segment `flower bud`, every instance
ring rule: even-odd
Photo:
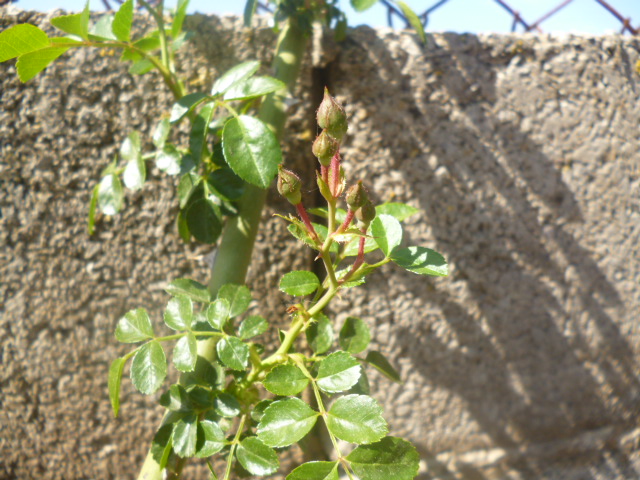
[[[336,102],[334,98],[330,96],[328,91],[325,87],[323,100],[318,109],[317,114],[317,122],[320,127],[326,130],[327,134],[340,142],[348,129],[347,118],[346,114],[343,108]]]
[[[356,184],[351,186],[347,191],[345,199],[348,206],[351,210],[356,211],[367,203],[370,203],[367,192],[362,184],[362,181],[358,181]]]
[[[323,166],[329,166],[332,158],[338,151],[339,147],[339,143],[333,138],[326,133],[324,129],[318,137],[317,137],[312,146],[312,152]]]
[[[360,221],[367,226],[371,223],[376,216],[376,212],[375,208],[372,203],[369,201],[366,203],[356,211],[356,218]]]
[[[279,167],[277,185],[278,192],[288,200],[292,205],[298,205],[301,201],[301,180],[296,174],[280,166]]]

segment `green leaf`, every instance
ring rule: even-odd
[[[179,199],[179,205],[181,209],[186,207],[191,196],[196,190],[202,180],[201,176],[193,172],[190,172],[183,175],[180,180],[178,186],[177,191]]]
[[[75,14],[56,17],[50,20],[51,24],[60,30],[69,34],[78,36],[85,40],[88,40],[88,31],[90,15],[89,8],[89,2],[87,2],[82,12]]]
[[[123,42],[130,42],[130,36],[133,19],[133,0],[126,0],[120,7],[116,13],[112,25],[112,31],[117,39]]]
[[[274,78],[265,76],[258,76],[245,79],[245,80],[230,87],[224,95],[224,99],[227,101],[238,100],[245,100],[262,96],[286,88],[286,85],[282,82]]]
[[[38,50],[21,55],[18,59],[16,67],[20,80],[25,83],[34,77],[48,66],[52,62],[68,50],[70,47],[56,47]]]
[[[222,331],[226,322],[229,318],[230,307],[229,303],[227,299],[218,299],[210,304],[206,312],[206,317],[208,322],[214,329]]]
[[[197,302],[206,303],[211,301],[210,295],[207,287],[204,285],[192,279],[181,278],[173,281],[165,289],[166,292],[173,296],[184,295]]]
[[[304,296],[312,293],[320,286],[320,282],[318,278],[314,273],[307,271],[293,271],[284,275],[281,279],[279,287],[281,291],[294,296]]]
[[[116,175],[110,174],[103,177],[98,187],[98,205],[103,213],[106,215],[115,215],[122,209],[124,201],[124,194],[121,182]]]
[[[170,115],[169,122],[171,123],[175,123],[184,118],[194,106],[202,102],[208,96],[203,93],[199,92],[195,92],[184,96],[175,103],[172,108]]]
[[[216,108],[215,104],[211,103],[204,106],[199,110],[193,122],[189,139],[189,147],[196,164],[198,164],[208,156],[208,150],[206,142],[210,123]]]
[[[191,241],[191,234],[189,231],[188,226],[186,222],[186,218],[181,210],[176,217],[176,226],[179,235],[183,242],[187,244]]]
[[[316,422],[319,414],[298,398],[293,397],[274,402],[266,409],[257,429],[258,437],[267,445],[273,447],[284,447],[292,444],[302,439],[312,429]]]
[[[215,392],[211,390],[211,385],[207,388],[202,386],[191,386],[188,393],[189,401],[193,408],[201,410],[210,410],[215,404]]]
[[[0,32],[0,62],[2,62],[32,52],[49,47],[52,43],[46,33],[34,25],[28,24],[19,24],[6,29]]]
[[[369,328],[365,322],[359,318],[355,317],[348,317],[345,321],[339,335],[339,343],[342,349],[350,353],[355,354],[359,353],[366,349],[370,342],[371,336]]]
[[[108,378],[108,385],[109,395],[114,417],[118,417],[120,402],[120,398],[121,380],[124,368],[127,358],[122,356],[121,358],[117,358],[111,363]]]
[[[420,210],[407,204],[390,202],[392,203],[387,203],[376,206],[376,211],[377,215],[385,214],[392,216],[401,222],[414,215],[420,212]]]
[[[153,34],[150,36],[144,37],[137,40],[132,44],[136,49],[136,50],[129,48],[124,49],[120,59],[122,61],[126,61],[128,60],[136,62],[146,58],[137,50],[141,50],[145,52],[149,52],[156,49],[160,48],[160,40],[158,36]]]
[[[237,458],[241,465],[250,473],[254,475],[268,475],[276,472],[279,467],[279,462],[277,454],[274,450],[266,445],[258,437],[247,437],[241,442],[236,451]]]
[[[161,468],[159,469],[164,469],[166,467],[172,448],[172,436],[173,424],[168,423],[160,427],[153,438],[150,450],[151,455]]]
[[[182,28],[184,20],[186,16],[189,0],[178,0],[173,20],[171,27],[171,34],[175,39],[182,32]]]
[[[158,123],[156,127],[152,136],[152,140],[154,145],[157,149],[162,149],[165,145],[165,144],[170,132],[171,126],[168,118],[162,118]]]
[[[382,214],[375,217],[371,224],[371,232],[375,241],[387,258],[391,254],[392,250],[401,244],[403,231],[399,221],[390,215]]]
[[[164,146],[163,148],[156,153],[155,163],[158,169],[170,175],[178,175],[182,169],[182,156],[181,154],[174,145],[169,144]]]
[[[382,373],[384,376],[397,383],[403,383],[399,374],[395,369],[389,362],[384,355],[377,351],[369,351],[366,357],[365,362],[372,366]]]
[[[234,370],[240,371],[245,369],[248,363],[249,355],[249,347],[237,337],[230,336],[224,338],[218,342],[216,346],[219,358],[226,366]]]
[[[173,412],[187,412],[193,409],[193,405],[185,388],[179,384],[175,384],[170,386],[169,390],[163,393],[160,398],[159,403],[164,407]]]
[[[423,25],[416,13],[403,1],[396,0],[396,4],[400,7],[404,16],[417,33],[423,44],[426,44],[427,42],[426,36]]]
[[[286,478],[286,480],[339,480],[338,471],[338,462],[316,461],[304,463],[292,471]]]
[[[122,144],[120,150],[120,154],[123,159],[128,161],[123,174],[123,180],[126,187],[132,190],[137,190],[141,188],[146,179],[146,166],[144,160],[142,159],[140,139],[138,132],[134,131],[129,134]]]
[[[317,251],[318,248],[313,240],[309,236],[304,225],[296,219],[287,228],[290,233],[296,238]],[[312,223],[321,243],[323,243],[328,232],[327,227],[324,225],[313,222]],[[330,248],[330,253],[338,253],[339,249],[339,245],[335,242],[333,242]]]
[[[234,201],[240,198],[244,191],[245,182],[239,177],[228,167],[223,167],[212,172],[207,178],[208,183],[223,197],[230,201]]]
[[[346,458],[350,462],[351,467],[358,477],[364,480],[412,480],[417,476],[419,468],[419,455],[415,448],[408,441],[394,437],[386,437],[379,442],[369,445],[360,446],[353,450]]]
[[[167,326],[175,331],[190,330],[193,317],[193,305],[191,299],[184,295],[176,295],[174,298],[170,299],[164,313],[164,320]]]
[[[307,387],[309,380],[301,370],[297,366],[291,365],[278,365],[268,373],[263,382],[264,387],[270,392],[282,396],[290,396],[298,394]]]
[[[306,331],[306,338],[309,345],[316,354],[321,354],[326,352],[332,346],[334,335],[332,323],[328,317],[322,313],[318,313],[313,317],[314,323],[312,323]]]
[[[183,375],[184,383],[191,385],[200,385],[209,388],[218,388],[222,386],[225,380],[224,370],[218,362],[208,360],[201,356],[198,356],[196,362],[196,368],[191,372],[186,373]]]
[[[87,230],[89,235],[93,235],[95,228],[95,216],[98,203],[99,185],[95,185],[93,189],[92,188],[92,193],[90,202],[88,215]]]
[[[244,340],[260,335],[266,332],[268,328],[268,323],[266,319],[258,315],[253,315],[255,316],[250,316],[243,320],[239,327],[238,333],[240,338]]]
[[[331,354],[321,361],[318,369],[317,382],[318,387],[328,393],[335,393],[344,391],[356,384],[360,375],[360,370],[359,365],[356,359],[346,352],[339,351]]]
[[[327,413],[327,427],[332,434],[341,439],[351,443],[362,444],[368,444],[378,441],[388,433],[387,423],[382,416],[383,410],[372,397],[364,395],[345,395],[335,401]]]
[[[243,16],[244,20],[245,27],[251,27],[253,15],[255,14],[258,2],[258,0],[246,0],[246,2]]]
[[[357,383],[345,393],[353,394],[366,395],[370,395],[370,386],[366,372],[362,366],[360,366],[360,376]]]
[[[184,372],[189,372],[194,370],[197,357],[197,343],[196,338],[191,332],[184,337],[180,338],[177,342],[174,348],[173,358],[173,362],[177,370]]]
[[[114,15],[104,14],[94,25],[89,32],[89,38],[92,40],[117,40],[112,31],[112,26],[114,19]]]
[[[241,412],[241,405],[237,399],[232,395],[224,392],[218,394],[215,399],[214,403],[214,407],[217,413],[223,417],[232,418],[240,414]]]
[[[196,451],[198,424],[196,415],[191,414],[183,417],[175,422],[173,430],[173,449],[177,455],[183,458],[191,457],[195,455]]]
[[[246,285],[226,284],[221,286],[218,292],[217,298],[226,300],[229,305],[229,317],[235,317],[245,312],[248,308],[251,301],[251,293],[249,289]]]
[[[123,343],[135,343],[153,338],[154,334],[151,322],[146,310],[142,308],[138,308],[127,313],[118,322],[115,332],[115,336],[117,340]]]
[[[195,456],[199,458],[205,458],[213,455],[221,450],[225,444],[225,437],[224,433],[218,424],[213,421],[208,419],[205,419],[198,422],[198,426],[196,446],[196,452]]]
[[[251,417],[254,421],[259,423],[262,418],[267,407],[272,404],[274,400],[270,399],[264,399],[256,404],[251,412]]]
[[[378,0],[350,0],[350,2],[355,11],[362,12],[370,8],[378,2]]]
[[[436,251],[423,247],[414,247],[404,248],[395,248],[391,253],[389,257],[393,262],[411,272],[422,275],[444,276],[448,276],[448,266],[443,256]]]
[[[344,256],[357,256],[359,247],[360,236],[354,236],[354,238],[348,242],[345,246],[344,251]],[[367,237],[365,241],[365,245],[364,252],[367,253],[377,250],[379,248],[373,236],[372,238],[371,225],[366,232]]]
[[[248,61],[235,66],[226,72],[215,81],[212,87],[211,95],[218,95],[223,94],[234,85],[243,80],[253,75],[258,69],[261,63],[257,61]]]
[[[133,62],[129,69],[129,73],[132,75],[142,75],[154,69],[154,65],[151,60],[145,58],[140,59],[140,60]]]
[[[155,340],[141,346],[136,353],[133,359],[131,370],[131,377],[134,387],[142,393],[148,395],[152,394],[160,387],[166,376],[167,372],[167,364],[164,352],[159,342]]]
[[[247,182],[265,189],[269,186],[276,174],[278,165],[282,162],[282,154],[277,139],[269,127],[259,119],[245,115],[241,115],[226,122],[222,135],[222,143],[225,159],[232,170],[241,178]]]
[[[186,212],[186,219],[189,230],[196,240],[202,243],[208,244],[212,244],[216,243],[222,231],[223,223],[221,209],[211,201],[207,199],[201,199],[191,204]]]

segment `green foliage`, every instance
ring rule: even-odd
[[[292,200],[298,216],[286,216],[290,233],[311,249],[327,275],[302,270],[285,273],[279,284],[280,291],[297,298],[285,311],[292,317],[289,328],[278,332],[281,344],[264,346],[256,342],[270,329],[267,319],[254,312],[251,293],[246,285],[225,283],[212,294],[204,284],[185,278],[174,279],[165,289],[170,296],[161,321],[154,322],[143,307],[125,313],[115,327],[116,340],[137,346],[111,363],[107,386],[114,415],[119,414],[122,377],[130,359],[130,381],[142,394],[156,394],[168,376],[167,348],[172,349],[172,364],[182,375],[179,383],[167,386],[158,402],[168,410],[164,423],[153,439],[150,456],[161,470],[176,463],[176,458],[221,456],[227,461],[223,480],[230,480],[234,465],[245,474],[268,476],[279,469],[278,450],[304,439],[320,419],[335,447],[340,439],[356,446],[347,457],[338,450],[336,462],[307,462],[288,473],[287,480],[338,480],[340,468],[353,480],[354,474],[363,480],[411,479],[417,475],[419,456],[407,441],[389,436],[381,408],[370,395],[365,367],[373,367],[393,381],[400,382],[400,375],[379,351],[368,350],[372,335],[364,319],[348,316],[340,328],[335,352],[334,323],[324,312],[332,299],[365,282],[366,276],[390,262],[419,275],[446,276],[449,268],[441,254],[423,246],[404,246],[402,222],[419,211],[402,203],[371,204],[362,183],[358,181],[346,211],[341,201],[347,186],[339,156],[340,144],[347,129],[348,114],[327,92],[317,119],[323,130],[315,152],[324,154],[317,187],[327,206],[311,210],[327,222],[311,223],[304,206],[303,190]],[[114,14],[108,14],[91,24],[88,3],[82,12],[55,18],[50,23],[66,35],[52,38],[34,25],[18,25],[0,32],[0,62],[16,58],[19,79],[29,81],[69,49],[90,47],[119,50],[121,60],[130,63],[130,74],[144,74],[155,69],[175,98],[170,112],[162,116],[150,132],[125,132],[117,155],[105,169],[91,196],[87,230],[92,234],[102,215],[117,215],[125,206],[125,188],[144,196],[150,161],[164,174],[174,176],[179,209],[176,224],[182,240],[216,245],[226,225],[233,225],[232,217],[239,216],[243,235],[250,238],[244,194],[269,187],[283,160],[273,121],[255,115],[260,104],[283,113],[284,96],[291,86],[279,79],[259,75],[260,62],[246,61],[219,75],[208,87],[189,92],[175,62],[175,54],[190,36],[182,30],[189,0],[179,0],[171,19],[161,0],[155,7],[143,0],[137,3],[156,21],[156,27],[144,32],[134,27],[135,0],[126,0]],[[297,0],[274,1],[274,22],[288,21],[290,29],[307,33],[316,20],[335,27],[338,39],[344,35],[347,20],[335,1],[302,3]],[[426,38],[418,17],[402,1],[395,2],[425,42]],[[295,45],[283,46],[278,75],[288,68]],[[364,11],[375,4],[377,0],[350,0],[355,10]],[[248,0],[245,10],[245,24],[250,25],[258,3]],[[305,393],[313,392],[313,406],[309,405]],[[201,345],[207,345],[206,353],[198,352]]]

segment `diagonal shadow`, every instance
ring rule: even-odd
[[[549,467],[547,461],[565,456],[564,444],[598,429],[634,427],[640,405],[640,385],[635,355],[616,322],[628,313],[615,285],[610,282],[590,253],[575,236],[584,220],[580,204],[561,176],[560,169],[521,126],[521,118],[497,110],[496,74],[519,54],[534,60],[535,52],[514,37],[496,53],[473,36],[443,35],[422,50],[409,35],[389,40],[363,27],[349,37],[333,74],[336,91],[357,105],[356,130],[351,148],[371,162],[353,158],[352,172],[372,185],[408,184],[412,192],[399,195],[416,201],[424,212],[429,233],[454,269],[448,288],[431,280],[417,282],[410,273],[393,277],[426,306],[435,303],[460,346],[453,348],[432,334],[431,323],[398,321],[394,327],[397,340],[426,385],[436,385],[463,399],[474,420],[496,445],[508,451],[507,465],[527,478],[539,478]],[[618,471],[639,476],[624,453],[614,456]],[[384,296],[387,279],[378,275],[371,284]],[[485,478],[471,464],[464,478]],[[384,177],[393,169],[402,177],[394,182]],[[407,244],[419,244],[420,239],[408,239]],[[585,479],[598,477],[585,471]]]

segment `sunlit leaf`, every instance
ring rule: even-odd
[[[318,387],[324,391],[330,393],[335,393],[344,391],[350,388],[357,382],[360,375],[360,366],[356,359],[346,352],[339,351],[331,354],[321,361],[318,369],[317,382]]]
[[[176,369],[182,372],[192,372],[195,367],[197,355],[197,343],[196,338],[191,332],[178,340],[175,346],[173,354],[173,361]]]
[[[284,275],[281,279],[279,286],[280,290],[290,295],[297,296],[304,296],[312,293],[320,286],[320,282],[317,276],[313,272],[305,271],[292,271]]]
[[[369,445],[359,446],[345,458],[350,462],[351,467],[359,478],[366,480],[413,480],[418,474],[420,458],[418,452],[408,441],[394,437],[386,437],[380,441]]]
[[[108,380],[109,395],[114,417],[118,417],[120,402],[120,398],[121,380],[124,368],[126,362],[126,358],[116,358],[110,365]]]
[[[283,396],[290,396],[298,394],[307,387],[309,380],[301,370],[296,365],[278,365],[268,373],[263,382],[265,388],[272,393]]]
[[[338,471],[338,462],[315,461],[302,464],[293,470],[286,478],[286,480],[339,480]]]
[[[338,438],[355,444],[366,444],[378,441],[388,433],[387,423],[382,416],[382,409],[372,397],[364,395],[346,395],[337,399],[331,406],[327,415],[327,426],[330,432]]]
[[[134,356],[131,368],[131,376],[132,382],[135,388],[142,393],[149,395],[155,392],[159,388],[166,377],[167,371],[167,364],[164,352],[160,343],[155,340],[141,346]]]
[[[0,62],[1,62],[51,46],[51,42],[46,33],[34,25],[28,24],[19,24],[8,28],[0,32]]]
[[[135,343],[153,338],[154,334],[151,321],[145,309],[140,308],[127,312],[121,319],[120,319],[116,327],[115,334],[117,340],[124,343]]]
[[[258,426],[257,433],[259,438],[267,445],[273,447],[284,447],[292,444],[302,439],[312,429],[316,422],[319,414],[298,398],[293,397],[273,402],[266,410]]]
[[[254,475],[268,475],[276,472],[279,467],[279,462],[277,453],[271,448],[263,443],[258,437],[247,437],[239,444],[236,453],[239,462],[248,472]]]
[[[226,366],[234,370],[244,370],[248,364],[249,354],[249,347],[237,337],[230,336],[222,339],[218,342],[216,346],[219,358]]]
[[[371,339],[371,335],[367,324],[359,318],[355,317],[348,317],[345,321],[339,335],[339,343],[342,349],[350,353],[355,354],[359,353],[366,349]]]
[[[218,95],[223,94],[234,85],[246,78],[252,76],[258,69],[261,64],[257,61],[249,61],[237,65],[226,72],[215,81],[212,87],[211,95]]]
[[[411,272],[422,275],[443,276],[448,276],[448,266],[443,256],[436,251],[423,247],[414,247],[404,248],[395,248],[389,256],[393,262]]]

